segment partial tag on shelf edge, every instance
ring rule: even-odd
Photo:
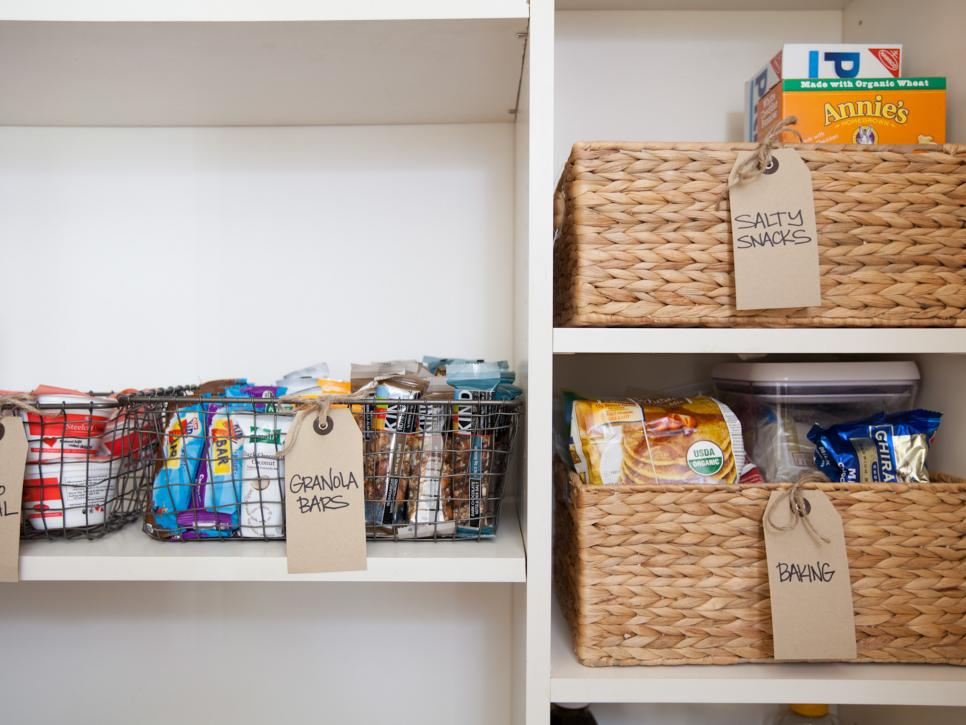
[[[736,181],[739,170],[756,152],[740,151],[729,178],[730,206],[736,302],[737,310],[812,307],[821,305],[818,238],[812,185],[809,169],[794,149],[780,148],[771,151],[771,159],[767,168],[754,178],[740,182]]]
[[[349,409],[333,407],[329,409],[325,427],[318,425],[316,414],[302,415],[286,434],[295,442],[284,457],[285,475],[286,550],[288,573],[306,573],[365,570],[367,566],[362,434]]]
[[[769,583],[775,659],[789,661],[843,661],[856,659],[857,655],[853,601],[847,554],[841,517],[825,493],[819,490],[800,490],[808,522],[793,512],[789,504],[792,493],[787,489],[773,491],[766,507],[763,522]]]
[[[19,550],[21,527],[22,491],[27,450],[27,443],[23,422],[19,416],[5,416],[0,419],[0,582],[19,582]]]

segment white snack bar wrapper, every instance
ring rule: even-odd
[[[284,537],[284,508],[283,499],[284,477],[284,462],[274,457],[284,444],[284,439],[292,421],[291,417],[276,416],[271,412],[241,413],[233,415],[233,419],[243,432],[242,445],[243,460],[239,535],[243,538],[268,538],[279,539]]]

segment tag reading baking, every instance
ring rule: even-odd
[[[21,523],[22,490],[27,447],[23,423],[19,417],[5,416],[0,419],[0,582],[19,582],[19,547]]]
[[[821,306],[818,242],[810,171],[794,149],[774,149],[767,168],[758,177],[730,185],[731,224],[735,274],[736,306],[739,310]],[[741,164],[754,154],[749,151],[741,151],[731,172],[734,179]]]
[[[808,525],[791,510],[787,491],[776,490],[770,495],[763,522],[768,570],[775,660],[822,661],[852,660],[856,658],[855,625],[850,577],[841,518],[829,499],[821,490],[801,491],[808,519]]]
[[[300,573],[365,570],[367,566],[364,508],[362,435],[348,408],[333,408],[329,410],[326,427],[319,426],[315,414],[301,417],[287,435],[296,436],[294,445],[285,456],[285,502],[288,573]]]

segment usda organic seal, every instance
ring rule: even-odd
[[[687,451],[687,463],[690,469],[698,475],[709,476],[716,474],[722,469],[724,462],[724,455],[722,450],[715,442],[703,440],[693,443]]]

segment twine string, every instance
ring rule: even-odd
[[[789,488],[782,491],[779,497],[768,510],[767,519],[768,524],[775,530],[781,532],[792,531],[800,521],[814,540],[819,540],[830,545],[831,540],[819,532],[810,520],[808,503],[801,490],[805,480],[798,480]],[[779,507],[780,502],[783,497],[788,497],[789,507],[792,515],[790,522],[786,525],[776,524],[773,517],[775,509]]]
[[[790,116],[783,119],[772,127],[764,138],[758,145],[754,153],[739,164],[729,178],[727,190],[739,184],[755,180],[762,175],[767,168],[771,160],[773,151],[782,145],[782,135],[786,130],[796,136],[799,143],[803,143],[803,138],[801,134],[794,126],[797,122],[797,116]]]
[[[280,460],[286,456],[294,446],[305,420],[314,413],[316,422],[321,430],[325,430],[330,409],[334,400],[347,401],[361,401],[370,398],[369,394],[380,382],[394,376],[378,376],[354,392],[348,395],[326,394],[311,398],[300,397],[296,395],[279,397],[276,402],[295,405],[298,410],[286,436],[284,447],[272,457]]]
[[[35,396],[27,393],[13,393],[0,396],[0,410],[11,408],[15,408],[25,412],[41,416],[57,415],[58,410],[41,410],[35,406],[36,400]]]

